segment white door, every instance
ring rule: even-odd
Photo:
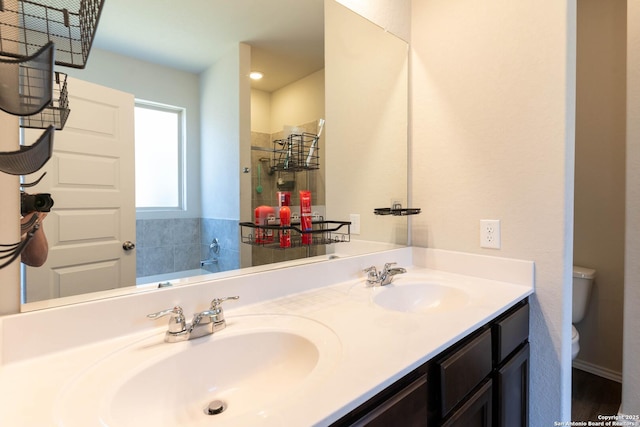
[[[69,107],[71,112],[63,131],[55,131],[52,157],[41,171],[47,171],[47,175],[37,186],[25,189],[29,193],[51,193],[55,204],[43,224],[49,244],[48,260],[43,267],[26,269],[26,301],[30,302],[134,285],[136,274],[136,250],[124,250],[123,245],[126,241],[135,242],[134,149],[134,95],[68,77]],[[26,129],[24,138],[30,145],[43,131]],[[27,178],[34,180],[40,175],[36,173]]]

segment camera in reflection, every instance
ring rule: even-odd
[[[53,199],[51,198],[51,194],[47,193],[28,194],[28,193],[21,192],[21,215],[24,216],[29,213],[36,211],[41,212],[49,212],[54,203]]]

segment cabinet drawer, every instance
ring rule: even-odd
[[[351,427],[404,427],[408,426],[417,427],[427,427],[427,376],[423,375],[406,387],[351,425]]]
[[[460,408],[453,412],[449,419],[442,424],[442,427],[492,427],[493,423],[492,412],[492,381],[489,380],[481,386]]]
[[[496,365],[502,363],[505,359],[510,354],[524,342],[528,339],[529,331],[529,304],[526,302],[507,314],[493,325],[494,341],[494,357]]]
[[[491,354],[491,330],[487,329],[478,336],[451,355],[439,362],[441,393],[441,410],[442,418],[446,416],[454,406],[458,403],[488,375],[489,375],[492,369]]]

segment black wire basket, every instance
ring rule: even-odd
[[[68,97],[67,80],[67,74],[59,72],[55,72],[53,83],[52,102],[40,112],[34,115],[28,116],[24,116],[20,118],[20,127],[25,128],[47,129],[50,126],[54,126],[56,130],[62,130],[70,113]]]
[[[319,169],[320,165],[319,160],[319,136],[311,133],[301,133],[299,134],[290,134],[287,138],[273,141],[274,146],[271,164],[271,169],[275,171],[285,171],[294,172]]]
[[[351,222],[345,221],[335,221],[325,220],[321,217],[317,217],[319,218],[312,221],[312,228],[309,230],[303,230],[299,221],[292,221],[291,225],[285,226],[279,225],[279,218],[274,218],[274,225],[260,225],[250,222],[240,222],[239,225],[241,229],[241,241],[246,244],[273,249],[283,249],[351,242],[350,241],[350,230]],[[284,232],[288,233],[290,237],[290,246],[284,247],[280,247],[280,234]]]
[[[374,208],[374,215],[385,215],[402,216],[415,215],[421,213],[421,208],[409,208],[396,207],[392,208]]]
[[[41,169],[51,157],[53,150],[53,143],[54,127],[50,125],[34,144],[27,146],[20,146],[18,150],[10,152],[0,152],[0,171],[12,175],[29,175]]]
[[[39,113],[44,108],[49,105],[52,99],[53,61],[55,51],[53,43],[49,43],[31,56],[19,59],[0,59],[0,109],[8,113],[19,116],[25,116]],[[15,88],[10,91],[6,88]]]
[[[0,56],[19,58],[31,55],[49,42],[54,42],[56,50],[55,64],[75,68],[84,68],[94,39],[96,29],[103,6],[104,0],[20,0],[14,1],[0,0]]]

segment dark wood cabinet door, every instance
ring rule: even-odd
[[[498,369],[495,380],[496,384],[496,427],[528,427],[528,408],[529,358],[529,344],[527,343],[505,363],[502,367]]]
[[[452,412],[451,416],[442,424],[442,427],[492,427],[492,412],[493,402],[492,381],[489,379],[465,401],[463,405]]]
[[[529,334],[529,306],[527,300],[523,303],[520,303],[514,308],[495,322],[492,328],[494,334],[493,338],[494,346],[494,363],[498,365],[504,362],[505,359],[511,355],[523,342],[527,341]]]
[[[427,376],[423,375],[373,410],[351,425],[355,427],[427,427]]]
[[[442,400],[441,409],[441,417],[447,417],[450,411],[458,404],[491,373],[492,369],[491,348],[492,350],[491,331],[488,329],[440,362],[436,362],[440,368],[439,376]]]

